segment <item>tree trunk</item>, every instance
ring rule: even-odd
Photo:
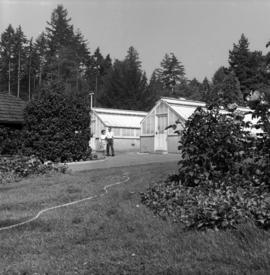
[[[29,64],[28,79],[28,99],[30,102],[31,98],[31,55],[30,57]]]
[[[79,91],[79,73],[77,68],[76,70],[76,92],[78,95]]]
[[[17,97],[21,96],[20,95],[20,61],[21,63],[20,56],[20,49],[19,52],[18,61],[18,65],[17,80]]]
[[[10,80],[11,76],[11,67],[10,56],[9,58],[9,65],[8,63],[9,68],[8,73],[8,93],[11,94],[11,78]]]
[[[42,80],[42,66],[40,63],[39,72],[39,88],[41,86]]]

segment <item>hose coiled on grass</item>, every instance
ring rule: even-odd
[[[114,183],[106,185],[103,189],[104,192],[98,195],[96,195],[88,197],[82,199],[67,203],[51,207],[47,208],[44,209],[38,212],[37,215],[25,221],[11,225],[3,227],[0,227],[0,231],[2,231],[18,227],[32,222],[36,220],[43,214],[49,211],[64,207],[65,207],[79,203],[81,203],[81,202],[93,199],[103,196],[107,193],[108,193],[108,189],[114,186],[122,184],[128,182],[130,179],[128,175],[124,173],[123,176],[125,179],[121,181]]]

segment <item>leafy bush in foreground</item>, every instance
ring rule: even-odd
[[[45,88],[40,99],[38,100],[34,100],[27,105],[25,112],[25,132],[24,136],[25,140],[23,148],[23,155],[36,155],[43,161],[49,160],[58,162],[83,160],[91,157],[91,151],[89,147],[89,114],[88,105],[85,98],[80,95],[72,95],[66,94],[64,86],[60,83],[52,83],[50,86]]]
[[[67,169],[66,165],[51,163],[53,162],[42,163],[38,158],[34,157],[22,157],[18,156],[13,158],[4,157],[0,159],[0,184],[3,184],[16,181],[21,179],[30,175],[37,175],[46,174],[52,172],[56,172],[65,173]]]
[[[164,218],[171,217],[174,221],[183,223],[187,229],[204,229],[208,228],[215,229],[220,229],[235,228],[235,226],[248,220],[253,220],[259,226],[266,228],[270,228],[270,213],[269,209],[270,199],[270,195],[267,189],[263,191],[261,187],[259,188],[252,186],[245,187],[229,185],[227,183],[233,179],[228,179],[220,182],[219,186],[211,189],[203,188],[200,186],[190,187],[179,184],[179,182],[168,181],[155,184],[148,189],[147,193],[142,194],[142,202],[156,214]]]
[[[6,127],[2,126],[1,128],[0,126],[0,155],[11,155],[18,154],[21,150],[23,144],[22,131],[22,130],[10,128],[11,127]]]
[[[164,218],[169,217],[175,221],[183,223],[186,228],[199,229],[211,228],[216,229],[222,229],[233,228],[238,224],[252,219],[259,227],[270,228],[270,171],[270,147],[268,127],[269,123],[268,116],[262,116],[270,108],[263,105],[263,111],[257,104],[253,116],[260,118],[257,128],[264,129],[257,139],[253,137],[244,129],[250,125],[245,123],[243,115],[235,111],[235,106],[231,105],[229,111],[222,110],[218,105],[210,105],[207,110],[197,109],[186,123],[180,143],[181,154],[182,158],[179,162],[179,173],[168,178],[167,182],[159,182],[148,188],[147,192],[141,195],[141,201],[156,214]]]

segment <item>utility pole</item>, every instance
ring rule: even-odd
[[[92,139],[91,134],[92,136],[91,127],[91,113],[93,106],[93,97],[94,93],[91,91],[89,92],[90,100],[90,104],[89,119],[90,119],[89,122],[89,131],[90,135],[89,144],[91,148],[93,148],[92,144],[93,145],[91,141],[92,141]]]

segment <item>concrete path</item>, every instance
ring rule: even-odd
[[[107,157],[103,160],[102,160],[79,162],[68,163],[69,168],[74,172],[79,171],[89,170],[96,169],[102,169],[116,167],[132,166],[137,165],[148,164],[153,163],[172,162],[176,162],[180,159],[179,154],[146,154],[131,152],[133,153],[122,153],[113,157]]]

